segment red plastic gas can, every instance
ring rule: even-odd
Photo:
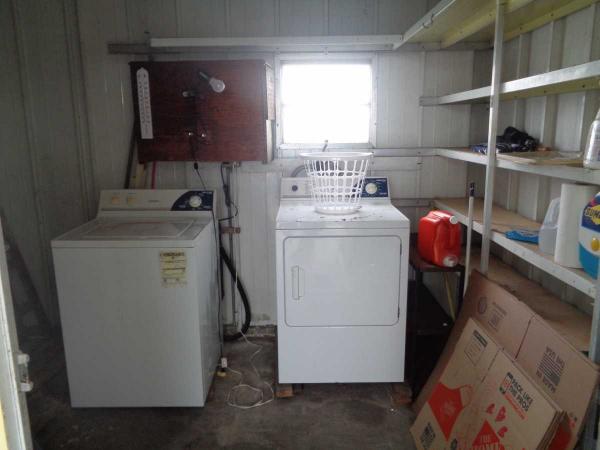
[[[458,264],[461,251],[461,228],[455,216],[446,211],[437,210],[431,212],[426,216],[420,219],[419,223],[418,238],[418,250],[421,257],[429,262],[439,266],[452,267]]]

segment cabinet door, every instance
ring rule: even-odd
[[[267,162],[271,159],[270,136],[273,105],[273,78],[271,68],[262,60],[206,60],[202,61],[130,62],[139,161],[262,161]],[[226,89],[219,93],[213,91],[200,72],[223,81]],[[148,75],[140,78],[139,70]]]
[[[290,326],[352,326],[393,325],[398,321],[399,309],[400,260],[402,248],[399,236],[315,236],[311,237],[289,237],[284,243],[285,297],[285,321]]]

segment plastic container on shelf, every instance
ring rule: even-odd
[[[453,267],[457,265],[459,261],[461,252],[461,228],[456,217],[447,211],[436,210],[428,213],[428,215],[420,219],[418,231],[418,250],[421,257],[430,262],[436,265],[444,267]]]
[[[600,169],[600,108],[594,120],[591,125],[588,136],[586,148],[583,161],[584,167],[592,169]]]
[[[550,255],[554,255],[555,251],[558,226],[558,219],[560,207],[560,196],[551,201],[548,208],[543,222],[539,232],[539,250]]]
[[[325,214],[350,214],[355,212],[359,209],[364,180],[373,156],[371,152],[325,152],[321,153],[303,153],[299,155],[304,159],[307,175],[310,180],[312,189],[312,197],[316,211]]]

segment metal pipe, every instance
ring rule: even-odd
[[[600,427],[598,414],[600,401],[599,396],[598,389],[596,389],[587,414],[586,423],[583,435],[583,447],[585,450],[595,448],[600,450],[600,439],[596,439],[596,429]],[[594,299],[588,356],[592,361],[598,364],[600,360],[600,273],[596,283],[596,291]]]
[[[474,198],[475,192],[475,183],[471,182],[469,186],[468,218],[467,223],[466,255],[465,260],[465,280],[463,290],[463,296],[466,292],[470,275],[470,268],[471,246],[472,237],[473,221]]]
[[[506,0],[496,0],[496,14],[491,90],[489,120],[486,175],[484,197],[483,222],[481,257],[481,272],[487,275],[489,261],[492,214],[493,201],[494,197],[494,183],[496,164],[496,142],[499,108],[500,80],[501,82],[505,6]]]
[[[237,328],[238,322],[238,314],[236,300],[237,270],[235,277],[232,272],[230,279],[231,304],[232,306],[232,318],[234,327]],[[232,170],[231,165],[227,166],[226,174],[227,184],[229,192],[229,198],[230,200],[227,205],[228,215],[228,227],[233,228],[234,224],[232,215],[231,196],[231,174]],[[234,243],[233,234],[229,233],[228,237],[229,251],[231,261],[235,266],[235,260]]]

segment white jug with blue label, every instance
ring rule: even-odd
[[[598,274],[598,266],[600,254],[600,191],[586,206],[583,211],[580,224],[579,237],[579,256],[580,262],[586,272],[595,279]]]

